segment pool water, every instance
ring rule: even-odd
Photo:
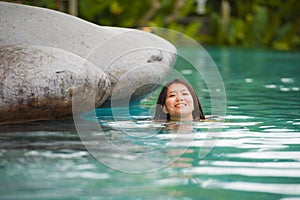
[[[144,100],[140,106],[133,106],[131,111],[132,119],[114,120],[111,109],[96,109],[97,118],[88,119],[100,123],[101,131],[88,133],[88,141],[80,141],[85,137],[80,136],[70,121],[56,122],[35,122],[11,126],[2,126],[0,132],[0,199],[214,199],[270,199],[293,200],[300,199],[300,67],[300,52],[284,52],[268,50],[208,47],[206,49],[218,67],[226,88],[226,116],[212,116],[212,119],[203,122],[183,123],[157,123],[150,120],[152,112],[150,107],[155,103],[158,91],[156,91]],[[197,87],[199,79],[193,76],[194,70],[179,60],[179,64],[175,66],[176,70],[182,73],[194,86],[199,96],[206,114],[211,115],[210,91],[204,87]],[[212,126],[222,124],[222,131],[208,132]],[[192,48],[180,49],[198,58]],[[87,148],[97,149],[96,154],[90,153]],[[116,108],[117,113],[122,113],[122,108]],[[201,155],[201,150],[207,152]]]

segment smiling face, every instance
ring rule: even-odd
[[[167,90],[167,94],[164,107],[163,110],[164,112],[170,115],[170,120],[177,121],[188,121],[193,120],[193,116],[192,113],[194,109],[194,103],[193,98],[187,87],[180,83],[174,83],[169,86]]]

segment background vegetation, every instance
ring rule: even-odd
[[[283,50],[300,50],[300,0],[22,0],[20,1],[9,1],[11,2],[20,3],[53,9],[71,13],[81,18],[100,25],[135,28],[146,27],[162,27],[179,31],[193,38],[203,44],[267,48],[273,48]],[[76,10],[70,10],[75,4]]]

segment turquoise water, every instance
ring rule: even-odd
[[[182,131],[167,127],[178,127],[178,124],[167,124],[155,123],[148,120],[152,112],[148,105],[155,104],[156,92],[143,101],[141,106],[132,108],[131,113],[133,118],[116,121],[112,118],[110,109],[97,109],[98,118],[89,120],[100,121],[102,132],[90,132],[89,139],[99,153],[91,155],[81,141],[71,122],[35,122],[12,126],[2,126],[0,133],[0,199],[215,199],[270,199],[293,200],[300,199],[300,67],[300,54],[296,52],[282,52],[266,50],[249,50],[230,48],[210,48],[206,49],[217,65],[223,79],[226,91],[226,116],[215,116],[212,120],[181,125]],[[205,86],[197,87],[200,80],[193,69],[179,60],[176,70],[183,73],[193,84],[202,102],[206,114],[211,115],[210,93]],[[223,126],[222,131],[208,136],[207,132],[212,126],[219,123]],[[198,55],[191,49],[181,49],[196,59]],[[203,157],[199,157],[201,149],[207,149],[207,154]],[[118,108],[116,113],[122,113],[122,108]]]

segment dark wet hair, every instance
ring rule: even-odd
[[[192,112],[193,118],[193,120],[196,120],[205,119],[205,116],[203,111],[198,97],[195,91],[188,83],[183,80],[179,79],[176,79],[166,84],[162,89],[160,93],[157,101],[156,110],[154,118],[154,120],[165,121],[169,121],[170,119],[170,115],[165,113],[163,110],[167,96],[167,91],[169,86],[175,83],[179,83],[185,86],[189,91],[193,98],[194,106],[194,111]]]

